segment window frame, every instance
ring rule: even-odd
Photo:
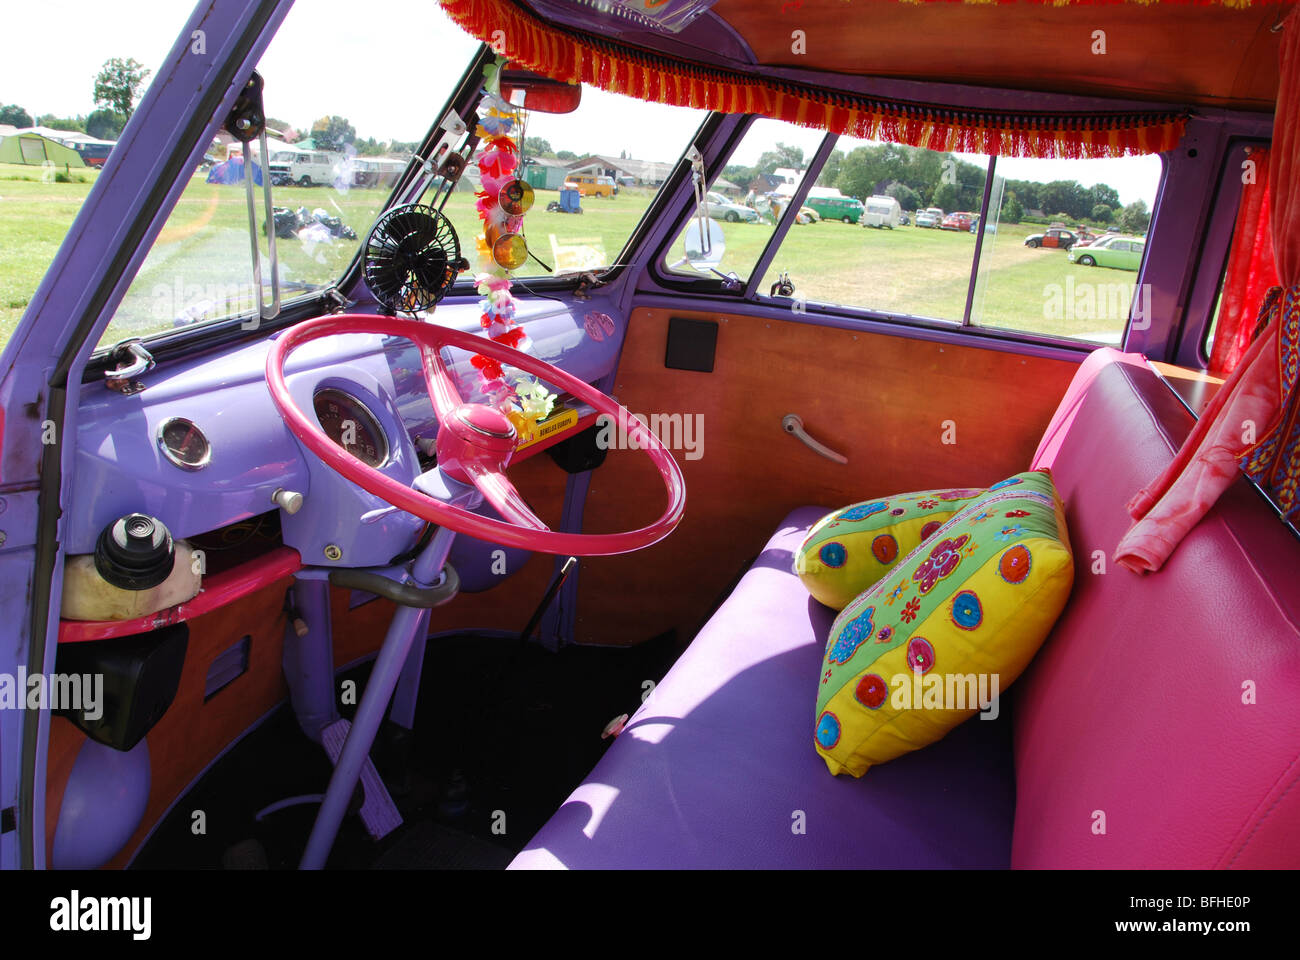
[[[1208,371],[1211,349],[1208,342],[1216,307],[1220,297],[1232,248],[1232,241],[1244,186],[1238,177],[1227,177],[1228,172],[1235,164],[1239,169],[1246,148],[1270,149],[1272,140],[1250,137],[1231,138],[1224,148],[1221,167],[1216,181],[1218,188],[1213,198],[1204,238],[1197,256],[1196,281],[1189,292],[1178,332],[1174,362],[1189,366],[1196,365]]]
[[[671,270],[667,265],[670,252],[690,216],[694,216],[693,197],[688,199],[685,212],[675,220],[649,261],[646,271],[664,291],[718,297],[720,301],[743,302],[761,306],[788,307],[791,299],[764,295],[759,289],[794,219],[839,139],[839,135],[827,132],[810,160],[802,182],[757,259],[748,278],[739,289],[727,286],[721,278],[694,277]],[[917,315],[901,314],[854,305],[807,300],[800,302],[804,314],[816,318],[875,321],[928,330],[959,331],[972,337],[1089,352],[1107,344],[1080,339],[973,323],[970,318],[979,277],[979,267],[992,188],[995,179],[997,155],[989,155],[978,217],[981,228],[977,230],[965,305],[961,321]],[[709,168],[710,182],[705,191],[710,190],[756,120],[766,118],[750,113]],[[1169,163],[1162,162],[1152,214],[1153,219],[1169,175]],[[1134,282],[1135,289],[1141,282],[1148,251],[1144,242],[1142,258]],[[1119,334],[1122,345],[1129,334],[1134,298],[1130,305],[1130,314]]]

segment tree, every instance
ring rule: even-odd
[[[1121,206],[1119,195],[1115,189],[1106,184],[1098,183],[1087,190],[1093,206],[1104,205],[1109,207],[1113,211]]]
[[[913,211],[921,204],[921,196],[910,187],[898,181],[894,181],[885,188],[884,194],[895,198],[899,203],[902,210]]]
[[[778,141],[775,150],[764,152],[759,158],[756,165],[757,172],[761,174],[769,174],[780,168],[791,168],[797,170],[802,169],[804,158],[802,148],[795,146],[790,146]]]
[[[526,155],[536,157],[554,157],[555,155],[548,140],[540,137],[525,137],[523,145],[523,151]]]
[[[1054,181],[1040,186],[1039,195],[1041,208],[1046,211],[1053,210],[1065,215],[1064,219],[1081,219],[1089,214],[1093,205],[1089,191],[1082,187],[1075,181]]]
[[[127,118],[113,111],[105,109],[101,109],[92,112],[87,118],[85,126],[85,132],[92,137],[99,139],[116,140],[119,136],[126,123]]]
[[[572,151],[566,150],[559,150],[555,155],[556,160],[569,161],[578,159],[578,155]]]
[[[842,162],[836,185],[845,194],[862,200],[877,193],[877,186],[894,179],[889,172],[896,166],[882,144],[855,148],[846,155]]]
[[[1011,224],[1016,224],[1020,223],[1024,215],[1024,210],[1017,196],[1013,191],[1007,194],[1003,204],[1000,219],[1004,222]]]
[[[950,212],[959,209],[960,195],[956,185],[943,181],[935,190],[932,199],[932,205],[938,207],[946,212]]]
[[[838,178],[841,171],[844,153],[835,149],[828,157],[819,175],[815,185],[826,187],[836,187]]]
[[[86,132],[86,118],[82,116],[72,117],[59,117],[53,114],[46,114],[36,118],[36,124],[58,130]],[[1,118],[0,122],[6,122]]]
[[[1148,229],[1151,217],[1145,202],[1140,199],[1123,207],[1118,215],[1117,224],[1121,230],[1127,233],[1143,233]]]
[[[1098,203],[1092,208],[1091,215],[1092,219],[1102,224],[1109,224],[1113,218],[1114,214],[1112,207],[1104,203]]]
[[[150,71],[134,59],[109,58],[103,65],[94,82],[93,95],[95,105],[114,112],[129,120],[133,112],[137,95]]]
[[[328,151],[342,151],[345,146],[353,142],[356,137],[356,131],[346,118],[335,115],[317,119],[311,129],[311,136],[318,149]]]
[[[35,125],[33,118],[26,110],[15,104],[0,105],[0,124],[6,124],[21,128],[30,127]]]

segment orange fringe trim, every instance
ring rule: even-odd
[[[1124,114],[1003,114],[876,99],[707,67],[645,51],[592,35],[576,35],[548,24],[507,0],[438,0],[449,15],[461,27],[521,66],[558,80],[581,83],[648,101],[730,113],[750,113],[857,138],[900,143],[934,150],[1020,157],[1075,159],[1157,153],[1173,149],[1182,138],[1187,120],[1186,113]]]

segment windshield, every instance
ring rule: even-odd
[[[268,232],[275,233],[281,299],[285,301],[332,286],[347,268],[391,193],[392,187],[479,44],[450,23],[437,4],[411,4],[396,0],[371,0],[364,16],[348,18],[346,36],[312,4],[294,5],[256,68],[264,80],[269,163],[263,172],[259,145],[252,143],[255,214],[264,302],[271,302]],[[207,147],[205,161],[192,172],[179,199],[98,344],[106,348],[126,337],[145,336],[257,311],[242,146],[224,131]],[[438,57],[390,57],[395,21],[408,36],[437,37]],[[383,64],[383,88],[358,81],[371,64]],[[272,182],[273,217],[268,225],[262,189],[264,175]]]

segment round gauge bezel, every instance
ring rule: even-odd
[[[208,466],[212,458],[212,446],[207,436],[195,422],[185,417],[169,417],[161,422],[156,433],[156,441],[166,460],[179,468],[189,471],[198,471]],[[204,453],[201,459],[193,463],[183,459],[169,444],[166,437],[167,429],[174,424],[182,424],[194,430],[203,445]]]
[[[366,464],[376,469],[381,469],[389,464],[392,454],[392,448],[388,434],[382,422],[367,403],[347,389],[332,385],[318,387],[312,396],[312,410],[322,430],[326,430],[320,422],[320,415],[316,408],[317,401],[324,395],[332,395],[345,401],[358,410],[363,417],[369,421],[366,425],[379,441],[381,455],[375,464]],[[348,454],[366,463],[354,452],[330,437],[333,442]]]

